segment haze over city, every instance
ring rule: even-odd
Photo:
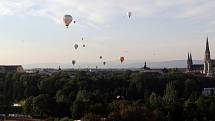
[[[52,0],[16,0],[12,1],[6,0],[1,0],[0,5],[0,53],[1,57],[0,64],[22,64],[22,65],[38,63],[70,63],[74,59],[80,62],[95,63],[99,62],[98,58],[101,54],[106,61],[118,62],[120,56],[125,56],[126,61],[153,61],[176,60],[186,59],[187,52],[191,51],[194,59],[198,60],[202,60],[204,56],[205,42],[207,35],[211,46],[211,55],[214,59],[215,51],[214,45],[215,43],[215,13],[211,11],[215,8],[215,1],[209,0],[131,0],[94,0],[90,1],[82,0]],[[64,26],[63,17],[66,13],[72,15],[76,23],[71,25],[68,29]],[[73,46],[77,43],[81,45],[86,44],[86,48],[80,47],[76,51]],[[127,11],[132,11],[132,17],[129,19],[127,15]],[[80,40],[83,36],[84,40]]]

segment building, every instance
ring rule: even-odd
[[[188,52],[187,66],[187,72],[198,73],[203,73],[204,65],[205,64],[193,64],[193,62],[191,53]]]
[[[20,65],[0,65],[0,73],[24,73],[25,72],[22,66]]]
[[[209,77],[213,75],[215,71],[215,59],[211,59],[210,54],[210,50],[209,45],[208,38],[207,36],[206,42],[206,46],[204,60],[204,64],[193,64],[192,56],[191,53],[188,52],[187,67],[187,72],[194,72],[198,73],[198,72],[203,74]]]
[[[204,88],[204,90],[202,92],[203,95],[206,96],[210,96],[214,94],[215,90],[215,88]]]
[[[164,73],[165,71],[165,69],[156,69],[154,68],[152,69],[147,66],[146,61],[145,62],[144,67],[140,69],[142,70],[139,72],[147,73],[148,74],[152,74],[159,75]]]

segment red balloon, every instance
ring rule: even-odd
[[[120,62],[123,63],[125,59],[123,56],[121,57],[120,58]]]

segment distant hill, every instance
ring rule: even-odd
[[[61,68],[79,68],[77,67],[84,68],[88,68],[86,67],[95,68],[97,65],[100,68],[140,68],[144,66],[144,61],[128,61],[123,64],[122,64],[115,62],[107,62],[106,66],[102,65],[102,63],[77,63],[74,67],[72,64],[58,63],[48,63],[32,64],[24,65],[22,66],[26,69],[39,68],[59,68],[57,67],[61,66]],[[187,64],[186,60],[170,60],[172,61],[168,61],[152,62],[147,62],[147,66],[151,68],[186,68]],[[199,60],[193,60],[194,64],[203,64],[203,61]]]
[[[186,68],[187,66],[187,61],[185,60],[171,60],[173,61],[168,61],[154,62],[149,62],[149,66],[152,68],[157,68],[157,67],[161,68],[165,68],[163,67],[168,68]],[[196,64],[203,64],[203,61],[199,60],[193,60],[193,63]]]

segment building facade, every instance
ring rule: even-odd
[[[20,65],[0,65],[0,73],[24,73],[25,72],[22,66]]]
[[[204,63],[202,64],[193,64],[192,56],[191,53],[188,52],[187,67],[187,71],[190,72],[198,72],[203,74],[207,76],[212,76],[214,74],[215,70],[215,60],[213,59],[211,59],[210,52],[208,37],[207,36],[206,42],[206,46],[204,59]]]

